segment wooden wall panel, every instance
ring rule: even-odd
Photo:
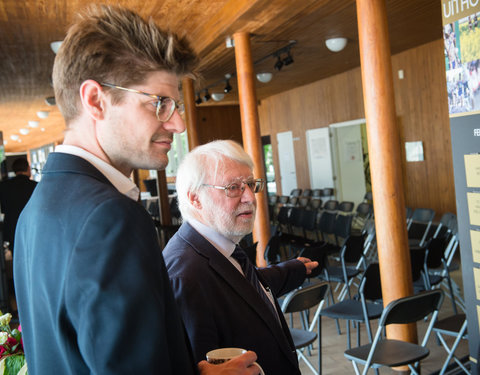
[[[210,141],[220,139],[231,139],[243,144],[242,139],[240,113],[238,105],[231,105],[227,106],[219,106],[197,107],[197,122],[199,141],[200,144],[204,144]]]
[[[447,211],[456,213],[455,204],[451,148],[443,52],[443,42],[438,40],[404,52],[392,57],[396,106],[399,130],[401,136],[406,204],[412,208],[425,207],[432,208],[440,215]],[[310,187],[305,132],[309,129],[324,127],[332,123],[364,118],[364,114],[360,68],[270,97],[262,101],[259,110],[261,134],[271,136],[273,149],[278,192],[281,193],[276,134],[288,130],[293,132],[298,185],[301,189]],[[423,141],[425,158],[423,162],[405,163],[404,141]],[[397,73],[399,69],[403,69],[405,78],[400,80]]]

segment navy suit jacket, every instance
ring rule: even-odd
[[[274,317],[258,293],[238,270],[212,245],[189,224],[185,222],[168,243],[163,253],[176,300],[179,306],[194,353],[195,361],[203,360],[207,351],[222,347],[238,347],[255,351],[258,357],[258,361],[267,375],[285,375],[300,374],[297,357],[288,327],[277,303],[277,309],[280,313],[281,325]],[[279,296],[299,286],[304,281],[306,273],[305,266],[296,259],[280,265],[259,269],[259,277],[269,285],[274,295]]]
[[[151,218],[141,205],[117,191],[103,174],[82,158],[64,153],[51,153],[44,168],[42,179],[20,217],[17,228],[14,272],[16,293],[29,374],[191,374],[195,372],[184,328],[175,303]]]
[[[38,182],[32,180],[27,176],[20,174],[16,176],[0,183],[0,201],[2,212],[6,215],[4,216],[3,231],[4,236],[2,240],[10,242],[10,249],[13,250],[16,225],[21,212],[30,198]]]

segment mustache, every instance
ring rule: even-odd
[[[151,140],[155,142],[160,141],[164,142],[167,141],[170,143],[174,142],[173,141],[173,133],[170,133],[166,134],[154,134],[151,139]]]

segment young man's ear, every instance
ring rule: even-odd
[[[104,118],[105,98],[105,94],[102,89],[102,86],[97,82],[93,80],[85,80],[80,87],[80,96],[83,108],[84,108],[85,112],[89,114],[89,116],[96,120],[101,120]]]
[[[201,209],[202,207],[198,194],[190,192],[188,192],[187,195],[189,201],[191,205],[197,209]]]

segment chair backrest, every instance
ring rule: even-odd
[[[343,256],[344,261],[348,263],[357,263],[361,259],[363,255],[365,235],[362,234],[358,235],[352,235],[347,238],[344,245],[345,249]]]
[[[409,238],[419,238],[421,246],[428,238],[428,235],[436,212],[432,209],[424,208],[418,208],[414,210],[409,222],[407,226]]]
[[[320,198],[312,197],[309,202],[309,203],[308,207],[313,210],[320,210],[322,207],[323,202],[322,201]]]
[[[277,234],[273,234],[275,235],[271,236],[266,246],[264,253],[264,259],[266,260],[267,264],[276,264],[280,262],[281,260],[281,255],[280,250],[281,242],[280,238]]]
[[[385,326],[391,324],[400,324],[413,323],[423,319],[432,313],[439,310],[443,301],[444,295],[443,291],[440,289],[434,289],[392,301],[386,306],[379,321],[379,325]]]
[[[348,201],[342,201],[338,206],[338,210],[344,212],[348,213],[353,211],[354,206],[354,202]]]
[[[290,197],[286,195],[281,195],[283,196],[278,197],[278,203],[285,204],[289,203]]]
[[[332,188],[323,188],[321,194],[321,196],[326,197],[326,196],[331,197],[335,196],[334,195],[334,189]]]
[[[373,210],[371,203],[363,202],[359,204],[358,204],[356,209],[355,211],[357,215],[364,217],[368,217],[372,214]]]
[[[422,271],[424,268],[426,250],[426,246],[411,246],[410,251],[411,268],[412,274],[412,280],[415,281],[419,280],[422,276]]]
[[[302,193],[302,189],[300,189],[296,188],[298,189],[293,189],[290,193],[290,197],[299,197],[301,194]]]
[[[443,265],[444,255],[448,244],[451,237],[447,235],[446,236],[438,237],[430,239],[426,245],[426,260],[425,260],[427,268],[438,268]]]
[[[275,205],[278,201],[278,197],[279,196],[272,194],[268,196],[268,203],[271,205]]]
[[[306,231],[314,231],[316,227],[317,212],[314,210],[307,210],[305,209],[302,216],[301,221],[301,227]]]
[[[308,206],[310,201],[310,197],[306,196],[300,196],[298,200],[298,206],[301,207],[306,207]]]
[[[286,296],[282,306],[282,312],[287,313],[292,313],[306,310],[318,305],[319,303],[323,301],[325,297],[328,290],[328,285],[327,281],[322,283],[317,283],[294,291]]]
[[[366,192],[364,196],[364,200],[366,203],[370,203],[373,202],[373,195],[371,191],[367,192]]]
[[[312,191],[312,195],[310,196],[315,197],[316,197],[320,198],[322,195],[322,189],[313,189]]]
[[[325,210],[334,211],[338,210],[338,205],[339,205],[337,200],[329,200],[324,203],[323,208]]]
[[[335,219],[337,215],[336,212],[327,211],[323,211],[321,215],[317,226],[320,233],[325,234],[333,234],[335,225]]]
[[[363,293],[364,298],[368,300],[375,301],[382,299],[382,291],[380,274],[379,265],[378,263],[371,263],[367,268],[364,273],[362,277],[362,286],[361,293]]]
[[[341,238],[346,239],[349,235],[350,237],[352,224],[353,217],[352,215],[348,215],[338,214],[335,219],[334,227],[333,231],[337,241],[337,245]]]
[[[304,189],[301,195],[301,196],[306,197],[310,197],[312,194],[312,189],[306,188],[308,189]]]

